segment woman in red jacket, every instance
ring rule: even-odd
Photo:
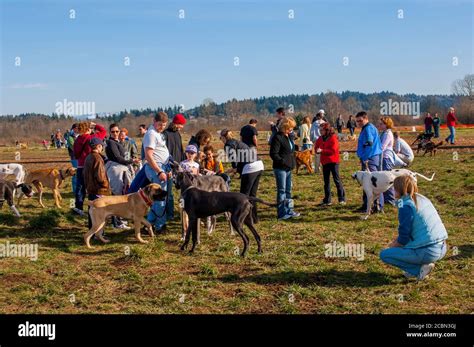
[[[320,128],[321,130],[321,135],[315,143],[316,153],[320,154],[320,161],[323,167],[324,189],[325,196],[321,205],[325,205],[327,206],[331,205],[330,176],[332,172],[333,179],[337,189],[338,199],[340,204],[345,204],[345,192],[339,174],[339,145],[337,136],[334,129],[328,122],[321,124]]]
[[[447,122],[447,126],[450,132],[450,135],[444,140],[447,142],[452,143],[450,144],[455,144],[455,127],[457,119],[455,115],[454,107],[450,107],[449,112],[446,117]]]
[[[83,208],[84,198],[86,193],[86,189],[84,181],[84,175],[83,171],[85,160],[88,155],[92,150],[90,144],[90,140],[93,138],[98,138],[103,141],[107,133],[105,128],[101,125],[90,122],[83,122],[78,124],[78,131],[79,135],[74,142],[73,151],[78,164],[76,174],[75,208],[72,209],[80,215],[84,215]]]

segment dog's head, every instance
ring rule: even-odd
[[[178,172],[174,178],[174,181],[176,189],[180,189],[184,186],[186,187],[190,185],[194,185],[195,183],[195,179],[196,179],[194,175],[188,172],[182,170]]]
[[[72,167],[70,167],[66,170],[65,171],[65,177],[72,176],[74,176],[76,173],[76,168]]]
[[[366,173],[365,171],[357,171],[351,175],[352,178],[356,180],[360,184],[358,185],[362,185],[363,179],[363,178]]]
[[[17,190],[19,188],[25,196],[29,198],[33,196],[34,192],[31,185],[23,183],[16,186]]]
[[[163,190],[160,185],[155,183],[152,183],[143,188],[143,191],[148,198],[153,201],[161,201],[165,200],[167,195],[167,191]]]

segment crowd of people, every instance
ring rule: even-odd
[[[195,133],[185,147],[181,135],[187,119],[181,114],[176,114],[170,122],[166,113],[159,112],[153,116],[153,122],[149,127],[142,123],[138,130],[143,139],[141,150],[129,135],[128,130],[114,123],[109,126],[108,133],[104,126],[90,122],[75,123],[69,132],[67,143],[72,165],[78,169],[73,182],[73,189],[75,196],[75,212],[84,216],[84,199],[94,200],[103,195],[121,195],[136,191],[149,183],[157,183],[168,192],[166,200],[154,202],[147,217],[158,233],[165,231],[167,222],[174,218],[173,180],[171,162],[177,162],[183,170],[195,175],[220,175],[230,188],[230,180],[239,177],[241,193],[254,197],[258,194],[260,181],[265,168],[257,153],[258,141],[257,120],[253,119],[241,129],[238,139],[229,128],[218,132],[230,167],[226,169],[211,143],[212,135],[208,130],[202,129]],[[295,154],[298,142],[301,150],[312,149],[315,155],[315,172],[323,172],[324,195],[320,206],[331,206],[331,175],[336,187],[339,204],[346,205],[346,193],[339,171],[340,162],[338,133],[346,125],[352,135],[356,126],[360,129],[356,152],[361,164],[361,170],[382,171],[410,165],[414,158],[413,151],[398,132],[393,132],[394,122],[388,115],[380,118],[377,127],[369,121],[368,113],[362,111],[350,117],[346,124],[339,115],[334,128],[328,121],[324,110],[320,110],[312,120],[305,116],[298,130],[294,119],[286,115],[284,108],[277,108],[274,122],[270,122],[269,150],[276,187],[277,218],[281,221],[299,217],[300,213],[295,210],[292,194],[292,171],[296,167]],[[446,251],[445,241],[447,233],[434,207],[427,198],[418,194],[415,180],[405,176],[397,178],[393,187],[378,197],[371,208],[376,212],[383,211],[384,203],[399,207],[399,235],[381,255],[383,261],[403,269],[408,277],[424,278],[433,268],[433,262],[443,257]],[[126,221],[113,217],[112,222],[115,228],[128,229]],[[358,210],[363,212],[367,211],[367,197],[363,194],[362,205]],[[253,217],[256,224],[259,220],[257,207],[254,203]],[[454,143],[454,130],[450,130],[452,138]]]

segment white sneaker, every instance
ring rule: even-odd
[[[421,281],[422,280],[426,278],[430,272],[434,269],[435,265],[434,263],[429,263],[431,264],[425,264],[421,267],[419,275],[418,274],[417,280]]]
[[[289,219],[293,217],[291,214],[287,214],[282,217],[277,219],[280,220],[285,220]]]
[[[118,225],[113,228],[118,229],[130,230],[132,228],[124,224],[120,224]]]
[[[407,272],[403,272],[403,276],[407,278],[408,279],[416,278],[417,276],[411,274]]]
[[[292,211],[288,214],[290,214],[292,218],[296,218],[300,216],[301,214],[298,212]]]

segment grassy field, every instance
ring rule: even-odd
[[[474,206],[473,151],[448,149],[439,151],[436,157],[416,157],[412,170],[425,174],[436,173],[434,182],[419,181],[420,192],[430,198],[437,208],[449,232],[449,250],[444,260],[438,262],[432,275],[423,282],[407,281],[399,270],[385,265],[379,259],[378,254],[396,234],[397,210],[387,206],[385,215],[374,215],[367,221],[360,220],[360,214],[352,211],[361,205],[361,188],[349,176],[360,167],[353,153],[341,163],[341,173],[348,200],[347,206],[317,207],[323,196],[322,175],[309,175],[304,171],[294,178],[295,209],[303,215],[297,220],[277,222],[275,209],[260,206],[260,223],[256,226],[263,240],[263,254],[258,256],[253,238],[246,258],[235,255],[243,243],[237,235],[231,236],[223,219],[219,218],[217,231],[211,235],[203,233],[201,242],[193,256],[179,250],[180,242],[178,220],[169,223],[169,233],[156,237],[154,242],[144,245],[138,244],[131,231],[116,231],[108,227],[106,233],[112,242],[106,245],[93,241],[93,250],[85,249],[82,236],[86,229],[86,220],[71,213],[68,206],[72,196],[70,179],[62,190],[64,200],[62,210],[54,210],[51,192],[46,193],[45,204],[52,209],[41,209],[36,200],[24,200],[20,207],[23,217],[17,220],[5,205],[0,214],[0,243],[38,243],[40,256],[36,262],[25,258],[0,258],[0,313],[474,313],[472,271]],[[365,259],[325,257],[325,244],[334,242],[364,244]],[[265,157],[265,169],[258,196],[272,202],[275,198],[275,184],[269,160]],[[66,151],[47,151],[39,149],[22,150],[22,158],[66,158]],[[474,144],[474,130],[460,130],[458,134],[461,144]],[[14,160],[15,148],[2,148],[0,152],[0,160]],[[67,164],[24,164],[27,168],[68,166]],[[238,180],[233,180],[232,189],[238,190]],[[352,143],[344,145],[346,149],[353,147]]]

